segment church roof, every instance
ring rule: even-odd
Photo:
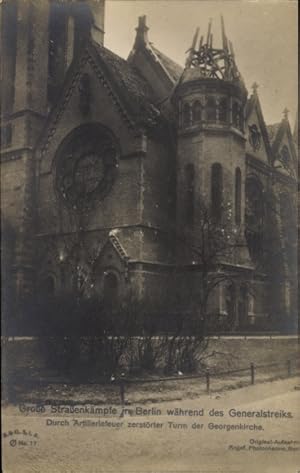
[[[175,83],[179,79],[184,70],[183,67],[178,64],[156,48],[152,43],[150,43],[152,49],[162,64],[174,81]]]
[[[147,70],[149,66],[153,74],[151,76],[151,83],[155,91],[158,102],[168,97],[174,86],[181,76],[183,72],[183,68],[153,45],[153,43],[148,40],[148,31],[149,29],[146,24],[146,16],[139,16],[135,40],[133,47],[128,57],[128,62],[138,68],[141,74],[147,78],[148,75]],[[144,67],[145,61],[147,62],[147,68]]]
[[[120,95],[128,108],[133,114],[136,121],[141,122],[146,125],[152,126],[156,124],[160,116],[160,111],[154,105],[155,101],[153,91],[148,82],[139,74],[138,70],[127,61],[106,48],[94,42],[93,47],[97,54],[97,58],[108,74],[109,78]]]
[[[291,131],[290,126],[287,115],[288,111],[286,108],[283,113],[284,113],[284,117],[280,123],[276,123],[272,125],[268,125],[267,127],[269,138],[271,144],[273,155],[276,156],[279,151],[280,146],[282,145],[282,141],[285,134],[286,134],[288,141],[290,145],[290,149],[293,156],[294,166],[297,162],[297,156],[296,152],[294,139]]]

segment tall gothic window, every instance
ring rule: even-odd
[[[223,175],[222,166],[218,163],[213,163],[211,170],[211,199],[212,215],[214,219],[218,222],[220,222],[222,214],[222,205],[223,183]]]
[[[54,101],[56,99],[59,89],[64,77],[66,63],[65,48],[67,37],[67,25],[68,5],[63,3],[51,2],[50,6],[49,21],[49,34],[48,57],[48,97],[50,101]]]
[[[186,223],[188,224],[192,224],[194,220],[194,183],[195,177],[194,166],[191,164],[187,164],[185,167],[185,190],[186,194],[185,199],[185,211]]]
[[[241,220],[241,172],[240,168],[236,168],[235,175],[235,223],[240,226]]]
[[[239,326],[243,328],[247,324],[247,320],[249,308],[249,292],[248,288],[246,284],[242,284],[240,287],[239,291],[238,306],[238,312]]]
[[[219,121],[224,123],[227,122],[227,116],[228,102],[226,98],[224,98],[220,100],[219,105]]]
[[[232,282],[226,286],[225,301],[226,307],[226,311],[230,319],[234,319],[235,317],[235,312],[236,306],[235,308],[236,302],[236,288],[234,283]]]
[[[3,83],[3,89],[5,92],[2,97],[2,109],[3,113],[11,113],[13,106],[15,86],[16,61],[17,49],[17,4],[16,0],[9,0],[1,3],[0,7],[2,16],[1,21],[1,40],[3,61],[6,60],[2,71],[3,77],[2,79]]]
[[[190,124],[190,105],[186,103],[183,108],[183,125],[185,126],[189,126]]]
[[[263,241],[264,219],[265,214],[264,201],[263,188],[258,179],[254,177],[251,177],[246,180],[246,201],[245,224],[245,234],[251,258],[255,261],[259,261],[263,253]]]
[[[202,110],[201,104],[199,101],[195,101],[193,104],[192,109],[192,121],[193,123],[197,123],[201,121],[202,115]]]
[[[214,98],[212,97],[208,97],[206,103],[206,115],[207,121],[214,122],[216,121],[216,102]]]
[[[297,261],[297,257],[296,253],[297,249],[297,226],[296,209],[289,194],[285,192],[280,195],[280,215],[283,235],[285,243],[285,251],[289,266],[291,268],[295,265]]]

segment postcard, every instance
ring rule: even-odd
[[[300,374],[298,324],[298,88],[297,3],[293,1],[121,0],[1,0],[1,126],[2,448],[3,473],[300,473]]]

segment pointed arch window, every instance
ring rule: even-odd
[[[223,123],[227,122],[227,118],[228,102],[226,98],[224,98],[220,100],[219,105],[219,121]]]
[[[191,117],[190,110],[190,105],[186,103],[183,108],[183,125],[185,126],[189,126],[190,124],[190,115]]]
[[[51,275],[47,275],[49,276],[44,277],[41,282],[41,292],[43,296],[47,296],[50,297],[54,296],[55,292],[55,281],[53,276]]]
[[[235,223],[240,226],[241,220],[241,172],[240,168],[236,168],[235,175]]]
[[[216,101],[214,97],[208,97],[206,103],[206,115],[207,121],[214,122],[216,121]]]
[[[5,65],[6,66],[3,70],[3,84],[5,88],[5,93],[2,97],[2,109],[4,113],[11,113],[12,111],[14,99],[15,89],[16,62],[17,50],[18,10],[17,0],[11,0],[9,1],[1,2],[0,6],[2,15],[1,28],[2,33],[1,36],[3,57],[9,58]]]
[[[290,164],[290,155],[288,147],[285,144],[282,148],[281,153],[281,159],[283,163],[283,164],[288,165]]]
[[[236,317],[236,306],[237,290],[235,284],[232,282],[226,286],[225,297],[226,311],[228,319],[229,327],[227,327],[231,329],[233,328]]]
[[[111,272],[105,272],[104,274],[103,285],[103,296],[104,304],[107,309],[111,309],[115,308],[118,300],[119,292],[119,283],[118,278],[115,273],[110,271]]]
[[[185,194],[186,192],[185,201],[185,211],[186,223],[188,224],[192,224],[194,220],[194,184],[195,176],[194,165],[192,164],[187,164],[185,167]]]
[[[238,126],[241,131],[244,131],[244,112],[243,107],[240,107],[239,110],[239,122]]]
[[[240,285],[239,291],[238,310],[238,318],[239,326],[242,328],[246,326],[247,325],[247,321],[249,310],[249,289],[246,283]]]
[[[245,234],[251,258],[255,261],[259,261],[263,253],[263,239],[264,223],[265,211],[263,187],[259,180],[255,177],[249,177],[246,181],[245,191],[246,195],[245,229]]]
[[[197,123],[201,122],[202,116],[202,109],[201,104],[199,101],[195,101],[193,104],[192,109],[192,121],[193,123]]]
[[[220,222],[222,215],[222,206],[223,184],[223,172],[222,167],[220,163],[213,163],[211,170],[211,200],[212,216],[216,222]]]
[[[286,192],[280,194],[280,214],[282,229],[285,245],[285,251],[288,262],[290,269],[294,267],[297,261],[296,253],[297,251],[297,215],[295,206],[293,204],[291,196]]]
[[[236,101],[233,105],[232,114],[233,122],[233,126],[237,128],[242,131],[244,130],[244,113],[242,105],[241,107]]]
[[[49,30],[48,57],[48,98],[51,102],[55,100],[59,91],[59,87],[61,86],[64,76],[65,68],[65,50],[67,35],[67,18],[69,6],[67,4],[55,2],[51,2],[50,6],[48,30]]]

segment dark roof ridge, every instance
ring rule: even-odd
[[[163,65],[167,70],[174,80],[177,81],[180,77],[184,70],[183,66],[180,65],[164,53],[157,48],[154,44],[150,42],[150,45],[154,52],[158,57],[158,58],[163,64]]]
[[[159,119],[160,111],[155,105],[156,102],[153,89],[149,83],[131,63],[105,47],[93,41],[92,46],[96,54],[110,76],[112,81],[118,89],[127,105],[127,107],[133,111],[136,119],[141,123],[152,126],[156,124]]]

